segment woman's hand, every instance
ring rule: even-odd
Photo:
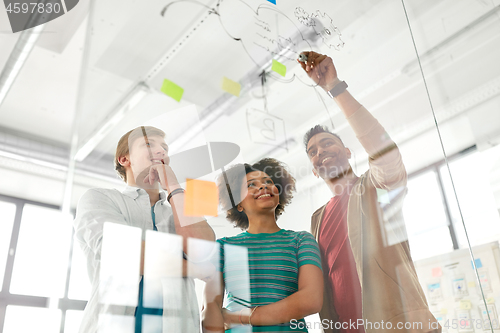
[[[222,309],[222,313],[224,320],[224,326],[226,330],[231,328],[231,327],[243,325],[249,325],[249,318],[252,309],[248,308],[245,308],[241,310],[237,311],[231,311],[225,308]]]

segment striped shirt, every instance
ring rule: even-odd
[[[321,263],[320,254],[317,242],[310,233],[303,231],[298,232],[283,229],[274,233],[252,234],[245,232],[233,237],[227,237],[217,240],[221,244],[220,255],[220,269],[223,275],[228,300],[227,308],[232,311],[238,311],[244,307],[251,307],[267,305],[283,299],[298,291],[298,279],[299,267],[308,264],[315,265],[321,269]],[[302,329],[298,329],[298,325],[287,323],[271,326],[253,326],[253,332],[307,332],[306,326],[303,319],[300,319]],[[234,328],[225,332],[239,332],[238,328]]]

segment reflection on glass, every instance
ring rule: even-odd
[[[162,332],[162,318],[161,316],[151,315],[143,315],[142,320],[142,333],[155,333]]]
[[[21,306],[7,306],[4,326],[3,329],[3,333],[24,333],[28,332],[47,333],[59,333],[60,331],[61,311],[52,309]]]
[[[112,223],[105,223],[103,231],[103,241],[102,248],[99,293],[101,304],[107,304],[133,306],[137,306],[140,270],[141,244],[141,229]]]
[[[91,288],[90,282],[87,276],[87,271],[85,258],[81,248],[78,243],[79,242],[74,242],[73,245],[71,268],[70,281],[68,293],[68,298],[72,299],[81,300],[88,300],[90,294]]]
[[[246,247],[228,244],[224,244],[224,255],[225,289],[231,292],[231,301],[228,305],[227,308],[232,311],[238,311],[245,307],[249,307],[252,303],[250,293],[250,280],[249,265],[248,250]]]
[[[63,297],[64,293],[71,236],[71,217],[64,215],[58,210],[28,204],[24,206],[20,229],[19,237],[14,264],[10,292],[16,294],[57,297]]]
[[[135,323],[135,318],[132,316],[115,315],[107,314],[99,314],[98,328],[97,333],[111,333],[109,332],[116,333],[134,333]]]
[[[13,224],[16,211],[16,205],[11,203],[3,202],[0,201],[0,212],[2,212],[0,219],[0,285],[3,285],[4,274],[5,272],[5,267],[9,250],[10,243]]]
[[[83,315],[83,311],[71,310],[67,310],[65,316],[64,333],[78,333],[82,319]]]
[[[453,247],[442,198],[438,183],[434,172],[428,172],[408,180],[408,191],[403,208],[403,212],[410,244],[412,257],[415,260],[425,258],[452,251]],[[428,244],[433,244],[432,248]]]
[[[182,289],[182,237],[178,235],[158,232],[147,230],[146,234],[144,272],[144,296],[143,303],[144,307],[162,309],[165,296],[171,293],[177,295],[177,299],[182,298],[182,294],[178,292]],[[162,280],[166,280],[167,289],[163,291]]]

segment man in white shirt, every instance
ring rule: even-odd
[[[91,333],[105,330],[101,314],[110,314],[124,316],[135,316],[135,332],[140,332],[142,315],[141,303],[142,293],[139,298],[139,307],[117,307],[112,304],[103,304],[99,297],[103,290],[99,291],[100,277],[101,251],[103,239],[103,225],[107,222],[142,228],[141,279],[143,274],[144,252],[144,230],[154,230],[183,236],[183,276],[187,276],[186,269],[187,238],[215,241],[214,232],[203,217],[184,216],[184,191],[180,187],[173,171],[169,166],[168,147],[164,139],[166,133],[156,128],[142,126],[126,133],[119,141],[115,156],[115,170],[128,185],[122,192],[114,189],[90,189],[80,199],[74,224],[76,240],[80,243],[86,257],[89,277],[92,283],[91,296],[85,309],[80,332]],[[163,332],[186,332],[190,333],[199,331],[199,312],[192,278],[182,278],[181,284],[175,283],[175,289],[163,293],[164,298],[174,298],[178,307],[177,311],[172,311],[171,307],[163,309]],[[201,276],[208,276],[211,271],[200,271]],[[172,299],[164,299],[163,304],[167,301],[172,305]],[[164,191],[169,192],[168,197]]]

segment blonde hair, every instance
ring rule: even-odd
[[[150,126],[141,126],[129,131],[121,137],[117,145],[115,154],[114,163],[115,169],[119,177],[125,182],[127,182],[127,177],[125,167],[119,163],[119,158],[130,154],[130,147],[135,140],[142,137],[149,136],[160,136],[165,139],[165,132],[157,128]]]

